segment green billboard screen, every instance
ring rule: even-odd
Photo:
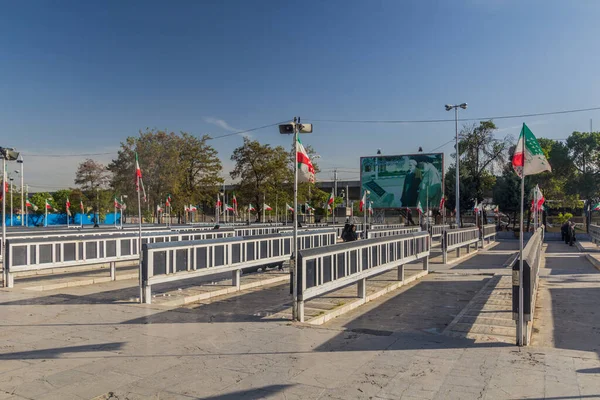
[[[410,155],[362,157],[360,161],[361,183],[362,190],[369,190],[369,197],[373,204],[373,208],[396,209],[408,207],[413,208],[420,202],[424,210],[429,204],[429,208],[438,208],[441,199],[443,187],[443,174],[444,160],[443,153],[424,154],[423,153]]]

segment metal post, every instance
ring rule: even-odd
[[[367,215],[368,193],[370,192],[366,191],[364,195],[365,199],[365,203],[363,206],[363,238],[366,239],[367,239]]]
[[[29,207],[25,206],[25,226],[28,226],[28,208]],[[27,196],[25,197],[28,197],[28,184],[27,187]]]
[[[12,228],[13,224],[13,180],[14,179],[10,178],[10,189],[9,187],[10,193],[10,225]]]
[[[21,208],[20,206],[21,214],[21,224],[23,227],[25,222],[24,219],[24,214],[23,212],[25,208],[24,205],[24,190],[23,192],[24,187],[23,166],[24,161],[22,157],[22,155],[20,155],[18,160],[17,161],[20,165],[21,188]]]
[[[519,238],[520,242],[519,255],[519,300],[517,334],[517,345],[523,346],[523,330],[524,320],[523,277],[523,254],[524,238],[523,240],[524,232],[523,218],[524,210],[524,188],[525,166],[525,133],[523,129],[522,145],[523,163],[521,174],[521,200],[520,209],[521,213],[520,218],[520,233]]]
[[[138,244],[139,266],[139,289],[140,303],[142,303],[144,297],[143,288],[142,267],[143,263],[142,244],[142,223],[141,200],[141,196],[139,186],[139,184],[137,189],[138,205],[138,217],[139,221],[138,238]],[[148,295],[146,299],[147,303],[152,296],[148,293],[147,293]],[[147,292],[150,292],[149,288]],[[140,177],[136,179],[141,179]],[[137,153],[136,158],[137,160]]]
[[[460,154],[459,149],[458,123],[458,111],[457,107],[454,107],[455,111],[455,123],[456,145],[456,169],[455,198],[456,220],[456,224],[457,228],[460,228],[460,207],[459,203],[460,195],[460,189],[459,182],[460,178],[459,163]]]
[[[293,240],[292,249],[293,259],[291,263],[293,270],[291,271],[293,275],[293,304],[292,308],[293,320],[303,319],[303,307],[301,311],[298,308],[298,252],[297,244],[298,232],[298,219],[297,212],[295,212],[293,218]],[[294,119],[294,163],[293,161],[294,169],[294,210],[298,210],[298,164],[297,160],[298,144],[298,124],[301,122],[299,117]],[[263,216],[264,214],[264,203],[263,205]]]
[[[8,287],[8,273],[5,260],[7,259],[6,254],[6,217],[5,219],[6,213],[5,214],[6,206],[6,184],[6,160],[5,156],[2,157],[3,163],[3,168],[2,191],[2,238],[2,253],[3,275],[4,287]]]

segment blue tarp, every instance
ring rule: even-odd
[[[79,213],[70,217],[69,223],[73,225],[81,225],[82,218],[83,216],[83,225],[94,225],[94,214],[83,214]],[[58,225],[67,225],[67,214],[54,214],[48,214],[47,226]],[[44,220],[45,216],[44,214],[40,215],[29,214],[27,220],[28,226],[45,226]],[[115,221],[115,216],[113,212],[105,215],[104,221],[100,221],[99,224],[104,225],[114,225]],[[13,215],[13,226],[21,226],[21,215]],[[120,224],[121,214],[119,213],[116,214],[117,224]],[[6,222],[7,226],[10,226],[10,215],[6,215]]]

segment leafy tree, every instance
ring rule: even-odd
[[[38,208],[35,211],[35,207],[32,207],[31,210],[34,214],[40,215],[45,213],[45,208],[46,200],[50,201],[52,205],[54,205],[52,196],[47,192],[39,192],[33,194],[30,198],[30,203]]]
[[[233,179],[239,179],[238,190],[244,200],[256,204],[258,219],[262,217],[263,195],[270,206],[275,200],[275,195],[279,193],[282,187],[288,187],[293,178],[289,165],[289,155],[282,146],[272,147],[268,144],[262,145],[258,141],[245,138],[243,145],[235,149],[231,157],[236,164],[234,169],[230,174]]]
[[[139,137],[129,137],[123,142],[117,158],[111,162],[108,168],[113,174],[111,185],[117,196],[124,194],[130,199],[135,199],[137,195],[135,188],[135,155],[137,151],[149,206],[145,208],[147,214],[149,208],[153,213],[158,204],[163,205],[167,195],[172,194],[172,209],[182,211],[187,204],[211,203],[213,205],[222,180],[219,176],[222,167],[216,151],[209,143],[210,138],[206,136],[198,138],[184,132],[178,134],[146,129],[145,133],[140,131]]]

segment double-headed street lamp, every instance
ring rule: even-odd
[[[459,178],[460,180],[459,165],[459,160],[460,156],[459,149],[458,124],[458,108],[467,109],[467,103],[461,103],[463,104],[453,105],[446,104],[445,107],[446,111],[455,110],[455,125],[456,145],[455,143],[456,151],[456,173],[455,171],[456,179],[455,193],[456,223],[457,227],[460,227],[460,208],[459,203],[460,195]]]

